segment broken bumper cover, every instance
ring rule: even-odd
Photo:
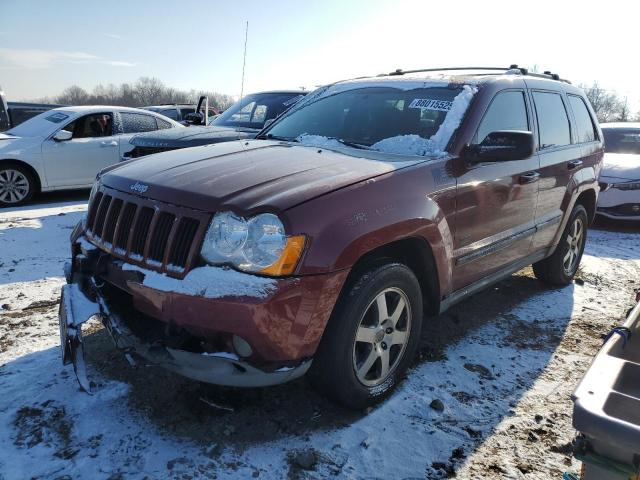
[[[198,381],[236,387],[256,387],[276,385],[290,381],[303,375],[311,365],[311,360],[302,361],[298,366],[270,372],[263,371],[226,353],[197,353],[169,348],[163,345],[146,343],[134,335],[118,314],[110,309],[108,302],[94,278],[71,273],[71,268],[66,268],[68,284],[63,286],[59,314],[60,333],[63,364],[72,363],[81,388],[90,394],[90,386],[84,360],[84,351],[81,325],[93,317],[99,317],[117,347],[130,358],[131,354],[142,357],[149,363]],[[90,290],[90,295],[86,294],[84,290]]]

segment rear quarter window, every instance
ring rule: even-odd
[[[593,120],[583,99],[580,97],[573,95],[569,95],[568,98],[576,121],[577,139],[576,138],[577,143],[582,143],[594,141],[598,139],[598,135],[597,135]]]
[[[571,144],[571,140],[570,125],[567,113],[561,94],[558,93],[534,91],[533,95],[537,116],[539,132],[539,141],[540,149],[548,149]]]
[[[154,116],[135,113],[121,112],[120,114],[121,118],[123,133],[137,133],[157,130],[157,124]]]

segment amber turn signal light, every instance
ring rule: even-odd
[[[266,275],[277,276],[289,275],[293,273],[303,252],[306,238],[304,235],[288,237],[286,245],[280,257],[276,262],[262,270],[259,272]]]

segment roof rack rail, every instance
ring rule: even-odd
[[[567,80],[562,78],[557,74],[546,71],[542,74],[530,72],[527,68],[520,67],[516,64],[513,64],[508,67],[454,67],[432,68],[424,69],[406,70],[398,69],[392,72],[378,75],[378,77],[385,76],[398,76],[406,74],[429,72],[448,71],[458,71],[471,70],[504,72],[506,74],[511,73],[515,73],[532,76],[540,78],[546,78],[567,83],[572,83]]]

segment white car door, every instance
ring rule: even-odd
[[[62,128],[74,134],[70,140],[62,141],[57,141],[52,138],[44,141],[42,147],[42,158],[48,185],[55,188],[65,188],[82,187],[91,185],[95,179],[97,173],[104,168],[119,161],[119,136],[115,134],[113,112],[101,112],[82,116]]]

